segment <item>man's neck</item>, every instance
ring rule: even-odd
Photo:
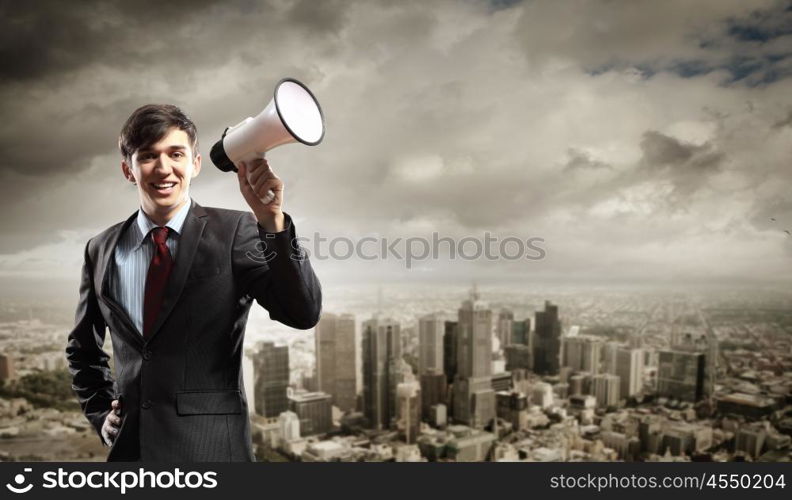
[[[189,196],[178,205],[167,209],[167,212],[159,212],[147,210],[141,206],[141,208],[146,216],[155,224],[160,227],[164,227],[190,200]]]

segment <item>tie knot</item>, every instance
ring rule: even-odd
[[[169,233],[168,227],[157,227],[152,230],[152,238],[156,245],[160,245],[165,244]]]

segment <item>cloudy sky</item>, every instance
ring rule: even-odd
[[[207,152],[224,128],[258,112],[269,100],[274,84],[285,75],[303,80],[319,98],[327,119],[325,142],[314,148],[291,145],[270,152],[270,162],[286,183],[286,210],[294,216],[300,235],[333,238],[444,236],[543,238],[546,258],[540,261],[423,261],[408,269],[399,261],[313,260],[320,277],[329,285],[371,280],[518,282],[750,283],[792,285],[792,207],[792,4],[775,0],[637,1],[282,1],[56,2],[2,2],[0,93],[0,232],[0,282],[6,293],[59,284],[74,294],[85,241],[104,228],[129,216],[137,207],[136,191],[121,176],[116,141],[122,122],[137,106],[155,101],[179,104],[198,124],[205,169],[193,183],[192,196],[203,205],[245,209],[235,178],[213,168]]]

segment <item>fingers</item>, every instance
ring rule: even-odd
[[[240,187],[242,190],[246,189],[249,185],[247,177],[247,167],[244,162],[240,162],[238,166],[237,171],[238,179]]]
[[[261,161],[248,165],[250,174],[249,182],[254,185],[263,177],[277,177],[271,169],[266,159],[261,159]]]
[[[261,179],[253,189],[257,197],[261,199],[265,198],[270,190],[275,194],[283,191],[283,183],[280,179],[276,178],[270,178],[266,179]]]
[[[116,427],[120,427],[120,426],[122,422],[122,417],[121,417],[116,414],[112,412],[107,416],[107,422]]]
[[[111,413],[105,421],[102,427],[101,432],[103,440],[108,446],[112,445],[120,431],[119,427],[111,423],[110,418]]]

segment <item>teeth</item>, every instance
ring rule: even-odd
[[[154,184],[156,188],[160,189],[172,187],[176,184],[174,183],[166,183],[164,184]]]

